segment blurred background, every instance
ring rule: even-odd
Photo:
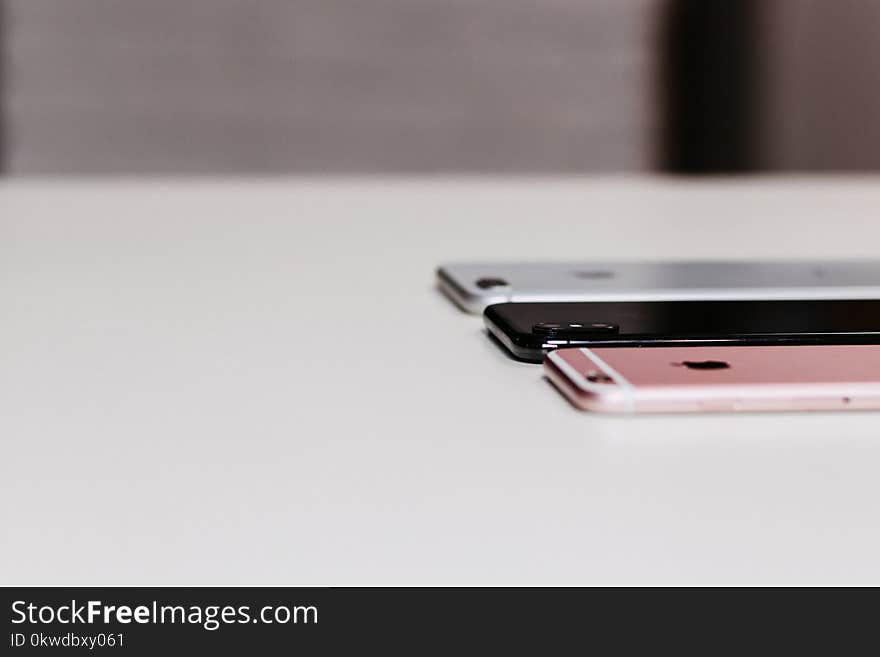
[[[101,0],[0,0],[0,170],[4,175],[357,174],[540,174],[598,172],[744,173],[774,171],[872,170],[880,167],[880,68],[873,62],[880,37],[880,2],[869,0],[177,0],[130,2]]]

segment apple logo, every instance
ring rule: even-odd
[[[724,361],[712,360],[707,360],[703,361],[685,361],[678,363],[673,363],[673,366],[685,367],[689,369],[698,370],[711,370],[726,369],[730,368],[730,364]]]

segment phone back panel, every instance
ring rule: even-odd
[[[460,306],[470,312],[480,313],[488,304],[505,302],[682,300],[727,299],[793,299],[880,298],[880,261],[853,260],[849,261],[699,261],[653,262],[467,263],[452,263],[441,266],[437,272],[440,287]]]
[[[508,303],[492,305],[484,311],[484,320],[489,331],[517,357],[539,363],[543,354],[554,349],[574,346],[597,347],[716,345],[725,344],[831,344],[880,343],[880,300],[804,300],[591,302],[573,303]],[[619,330],[585,336],[550,340],[535,331],[535,325],[542,323],[615,325]]]
[[[623,377],[632,386],[638,388],[658,386],[716,386],[808,384],[822,384],[848,382],[880,382],[880,345],[807,345],[793,346],[773,345],[769,346],[632,348],[597,348],[590,351]],[[587,369],[595,365],[582,350],[564,350],[571,362]],[[725,363],[728,367],[713,369],[700,369],[702,363]]]
[[[817,345],[793,346],[768,346],[625,348],[567,349],[556,351],[548,359],[548,374],[574,403],[581,407],[594,410],[652,412],[716,410],[832,410],[846,408],[880,408],[880,345]]]

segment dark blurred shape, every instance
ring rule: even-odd
[[[660,19],[659,86],[659,168],[673,172],[690,173],[718,173],[745,172],[758,166],[756,117],[758,112],[757,27],[757,8],[754,0],[670,0],[663,8]]]

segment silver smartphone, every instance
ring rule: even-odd
[[[668,300],[851,299],[880,299],[880,260],[843,260],[839,261],[707,261],[617,262],[453,263],[441,265],[437,270],[437,284],[464,311],[479,313],[488,305],[505,302],[628,301]]]

